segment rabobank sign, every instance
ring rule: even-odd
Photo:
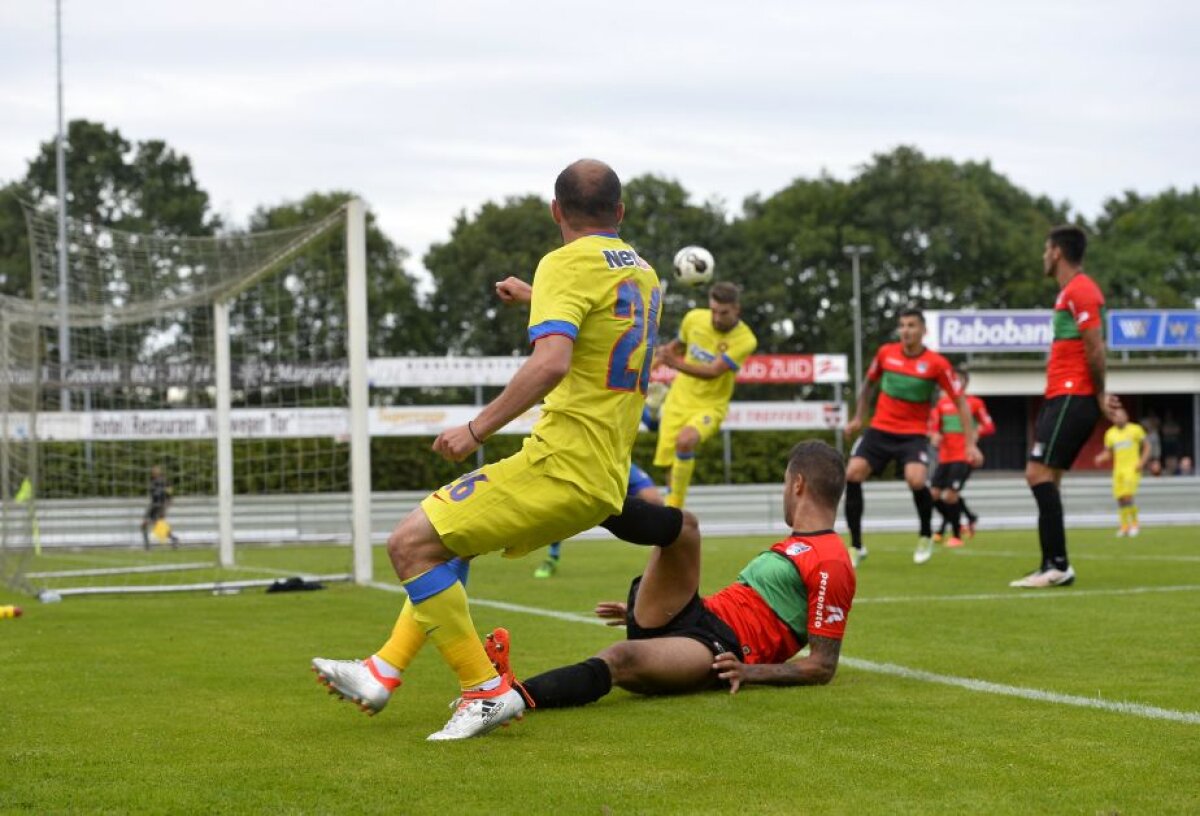
[[[928,331],[926,343],[929,347],[942,353],[996,351],[1047,351],[1052,341],[1052,310],[990,310],[986,311],[925,311]]]

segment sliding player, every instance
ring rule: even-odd
[[[627,602],[598,603],[595,613],[613,625],[625,625],[627,636],[590,659],[537,675],[516,686],[536,709],[585,705],[607,695],[614,685],[641,694],[685,693],[724,686],[735,692],[743,685],[819,685],[829,683],[837,669],[842,641],[856,588],[856,577],[843,542],[833,529],[844,482],[844,460],[834,449],[821,441],[806,441],[795,446],[789,456],[784,485],[784,514],[792,534],[750,560],[735,582],[705,599],[698,595],[701,560],[700,541],[653,549],[644,573],[633,580]],[[502,676],[511,678],[507,632],[499,629],[489,636],[488,651]],[[809,654],[797,656],[807,644]]]

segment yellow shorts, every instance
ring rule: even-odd
[[[546,475],[547,460],[543,457],[534,460],[524,447],[514,455],[464,475],[425,498],[421,506],[446,547],[462,557],[503,550],[506,557],[518,557],[596,526],[615,512],[610,504],[586,492],[570,482]]]
[[[686,427],[694,428],[699,434],[701,444],[717,434],[724,416],[713,410],[685,411],[664,410],[661,419],[654,461],[654,465],[660,467],[669,467],[674,463],[676,437]]]
[[[1140,483],[1140,472],[1136,470],[1126,469],[1114,470],[1113,475],[1113,494],[1114,498],[1121,498],[1135,495]]]

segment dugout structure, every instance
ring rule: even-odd
[[[12,588],[34,592],[162,591],[180,586],[197,589],[271,582],[269,575],[252,575],[239,556],[246,545],[331,544],[346,547],[346,572],[321,577],[371,581],[367,356],[366,213],[363,201],[351,200],[322,219],[284,230],[199,237],[128,233],[89,221],[68,220],[66,248],[59,246],[54,215],[26,207],[32,274],[29,298],[0,298],[0,579]],[[150,468],[160,466],[174,493],[167,512],[182,545],[176,552],[167,541],[142,541],[141,524],[149,499]],[[216,534],[188,535],[187,518],[216,519]],[[323,511],[321,495],[341,493],[337,514]],[[59,287],[59,251],[67,251],[67,286]]]

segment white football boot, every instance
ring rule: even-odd
[[[1068,586],[1074,583],[1076,575],[1072,567],[1068,567],[1065,571],[1052,568],[1037,571],[1017,580],[1010,582],[1009,586],[1016,588],[1048,588],[1064,586]]]
[[[916,564],[923,564],[929,561],[933,554],[933,540],[929,537],[922,536],[918,538],[917,545],[913,554],[913,562]]]
[[[315,657],[312,661],[312,668],[321,684],[326,686],[330,692],[354,703],[364,712],[371,716],[379,712],[386,706],[395,687],[399,685],[398,680],[389,686],[386,681],[381,681],[362,660],[334,660]]]
[[[464,692],[456,702],[454,714],[442,729],[428,737],[429,741],[459,740],[483,735],[515,719],[521,719],[526,708],[525,700],[506,678],[501,686],[495,690],[483,692]]]

